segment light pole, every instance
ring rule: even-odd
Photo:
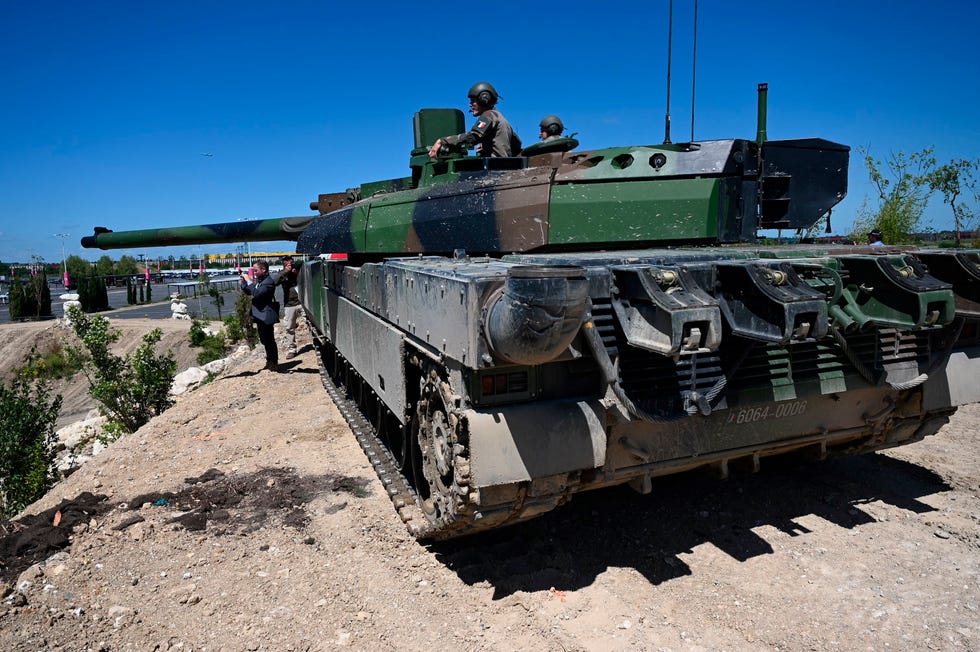
[[[252,258],[250,246],[250,241],[246,241],[242,243],[246,246],[249,265],[250,267],[252,264]],[[251,221],[252,218],[239,218],[235,221],[243,222],[247,221]]]
[[[70,234],[64,233],[57,233],[52,236],[61,239],[62,249],[63,274],[62,276],[63,286],[67,289],[69,281],[67,272],[65,250],[65,239],[71,236]]]

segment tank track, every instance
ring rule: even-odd
[[[430,366],[425,376],[415,422],[407,435],[415,441],[420,421],[437,421],[436,429],[451,430],[454,434],[442,447],[445,455],[435,455],[431,447],[421,455],[444,459],[430,462],[430,468],[439,467],[441,476],[452,479],[444,495],[422,497],[403,472],[403,467],[395,458],[351,391],[335,381],[325,363],[325,355],[334,355],[359,382],[363,382],[358,373],[325,336],[308,320],[308,325],[316,346],[321,382],[347,423],[382,484],[397,513],[412,535],[419,540],[445,540],[493,529],[539,516],[566,502],[569,498],[570,488],[567,481],[556,483],[551,479],[535,480],[521,484],[511,497],[490,506],[482,505],[479,494],[469,486],[469,466],[466,456],[466,426],[465,418],[458,407],[459,397],[452,394],[447,382],[441,380],[434,366]],[[430,420],[427,406],[438,404],[444,407],[444,416]]]

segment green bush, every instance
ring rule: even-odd
[[[197,363],[200,365],[225,357],[228,351],[228,347],[225,335],[221,333],[210,335],[205,330],[208,324],[204,321],[195,319],[192,322],[189,333],[191,345],[197,347],[203,347],[204,350],[197,356]]]
[[[9,309],[11,321],[22,320],[25,315],[25,295],[23,287],[17,280],[14,280],[9,291]]]
[[[205,339],[206,339],[207,335],[204,330],[207,324],[207,322],[197,319],[193,319],[189,332],[190,342],[192,346],[202,346]]]
[[[81,369],[80,362],[67,355],[59,343],[54,349],[43,354],[37,354],[36,349],[32,349],[25,363],[18,372],[46,380],[63,379],[70,378]]]
[[[55,482],[55,455],[54,450],[56,439],[54,428],[63,398],[58,394],[51,400],[45,380],[24,373],[17,375],[9,386],[0,386],[0,510],[5,518],[9,518],[42,496]]]
[[[14,278],[9,292],[10,298],[10,305],[9,309],[11,321],[51,316],[51,296],[46,277],[40,274],[31,277],[23,284]]]
[[[203,352],[199,353],[196,359],[199,365],[203,365],[214,360],[220,359],[226,356],[228,348],[223,334],[220,333],[206,336],[200,345],[203,347]]]
[[[225,327],[226,337],[229,343],[236,343],[245,339],[246,335],[239,318],[237,314],[233,314],[224,318],[223,322]]]
[[[100,405],[100,411],[109,421],[109,429],[118,428],[118,432],[131,433],[173,404],[169,391],[176,373],[176,361],[172,351],[158,356],[153,350],[161,338],[161,329],[154,329],[143,336],[143,342],[133,354],[123,357],[112,354],[108,347],[119,339],[119,331],[111,329],[108,320],[102,316],[89,317],[74,307],[69,309],[68,318],[84,347],[68,347],[69,357],[82,362],[82,370],[90,384],[90,394]]]

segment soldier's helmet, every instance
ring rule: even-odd
[[[469,98],[475,100],[480,107],[487,108],[492,108],[497,103],[499,96],[495,88],[489,82],[478,82],[471,87],[468,93]]]
[[[560,118],[555,115],[548,115],[543,118],[540,123],[540,127],[541,131],[546,133],[549,136],[560,136],[564,129],[564,126]]]

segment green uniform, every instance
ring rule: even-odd
[[[478,116],[474,126],[467,132],[442,138],[444,142],[456,146],[464,146],[468,149],[475,146],[478,156],[489,157],[505,157],[516,156],[522,148],[521,141],[506,118],[498,111],[494,109],[488,109]]]

